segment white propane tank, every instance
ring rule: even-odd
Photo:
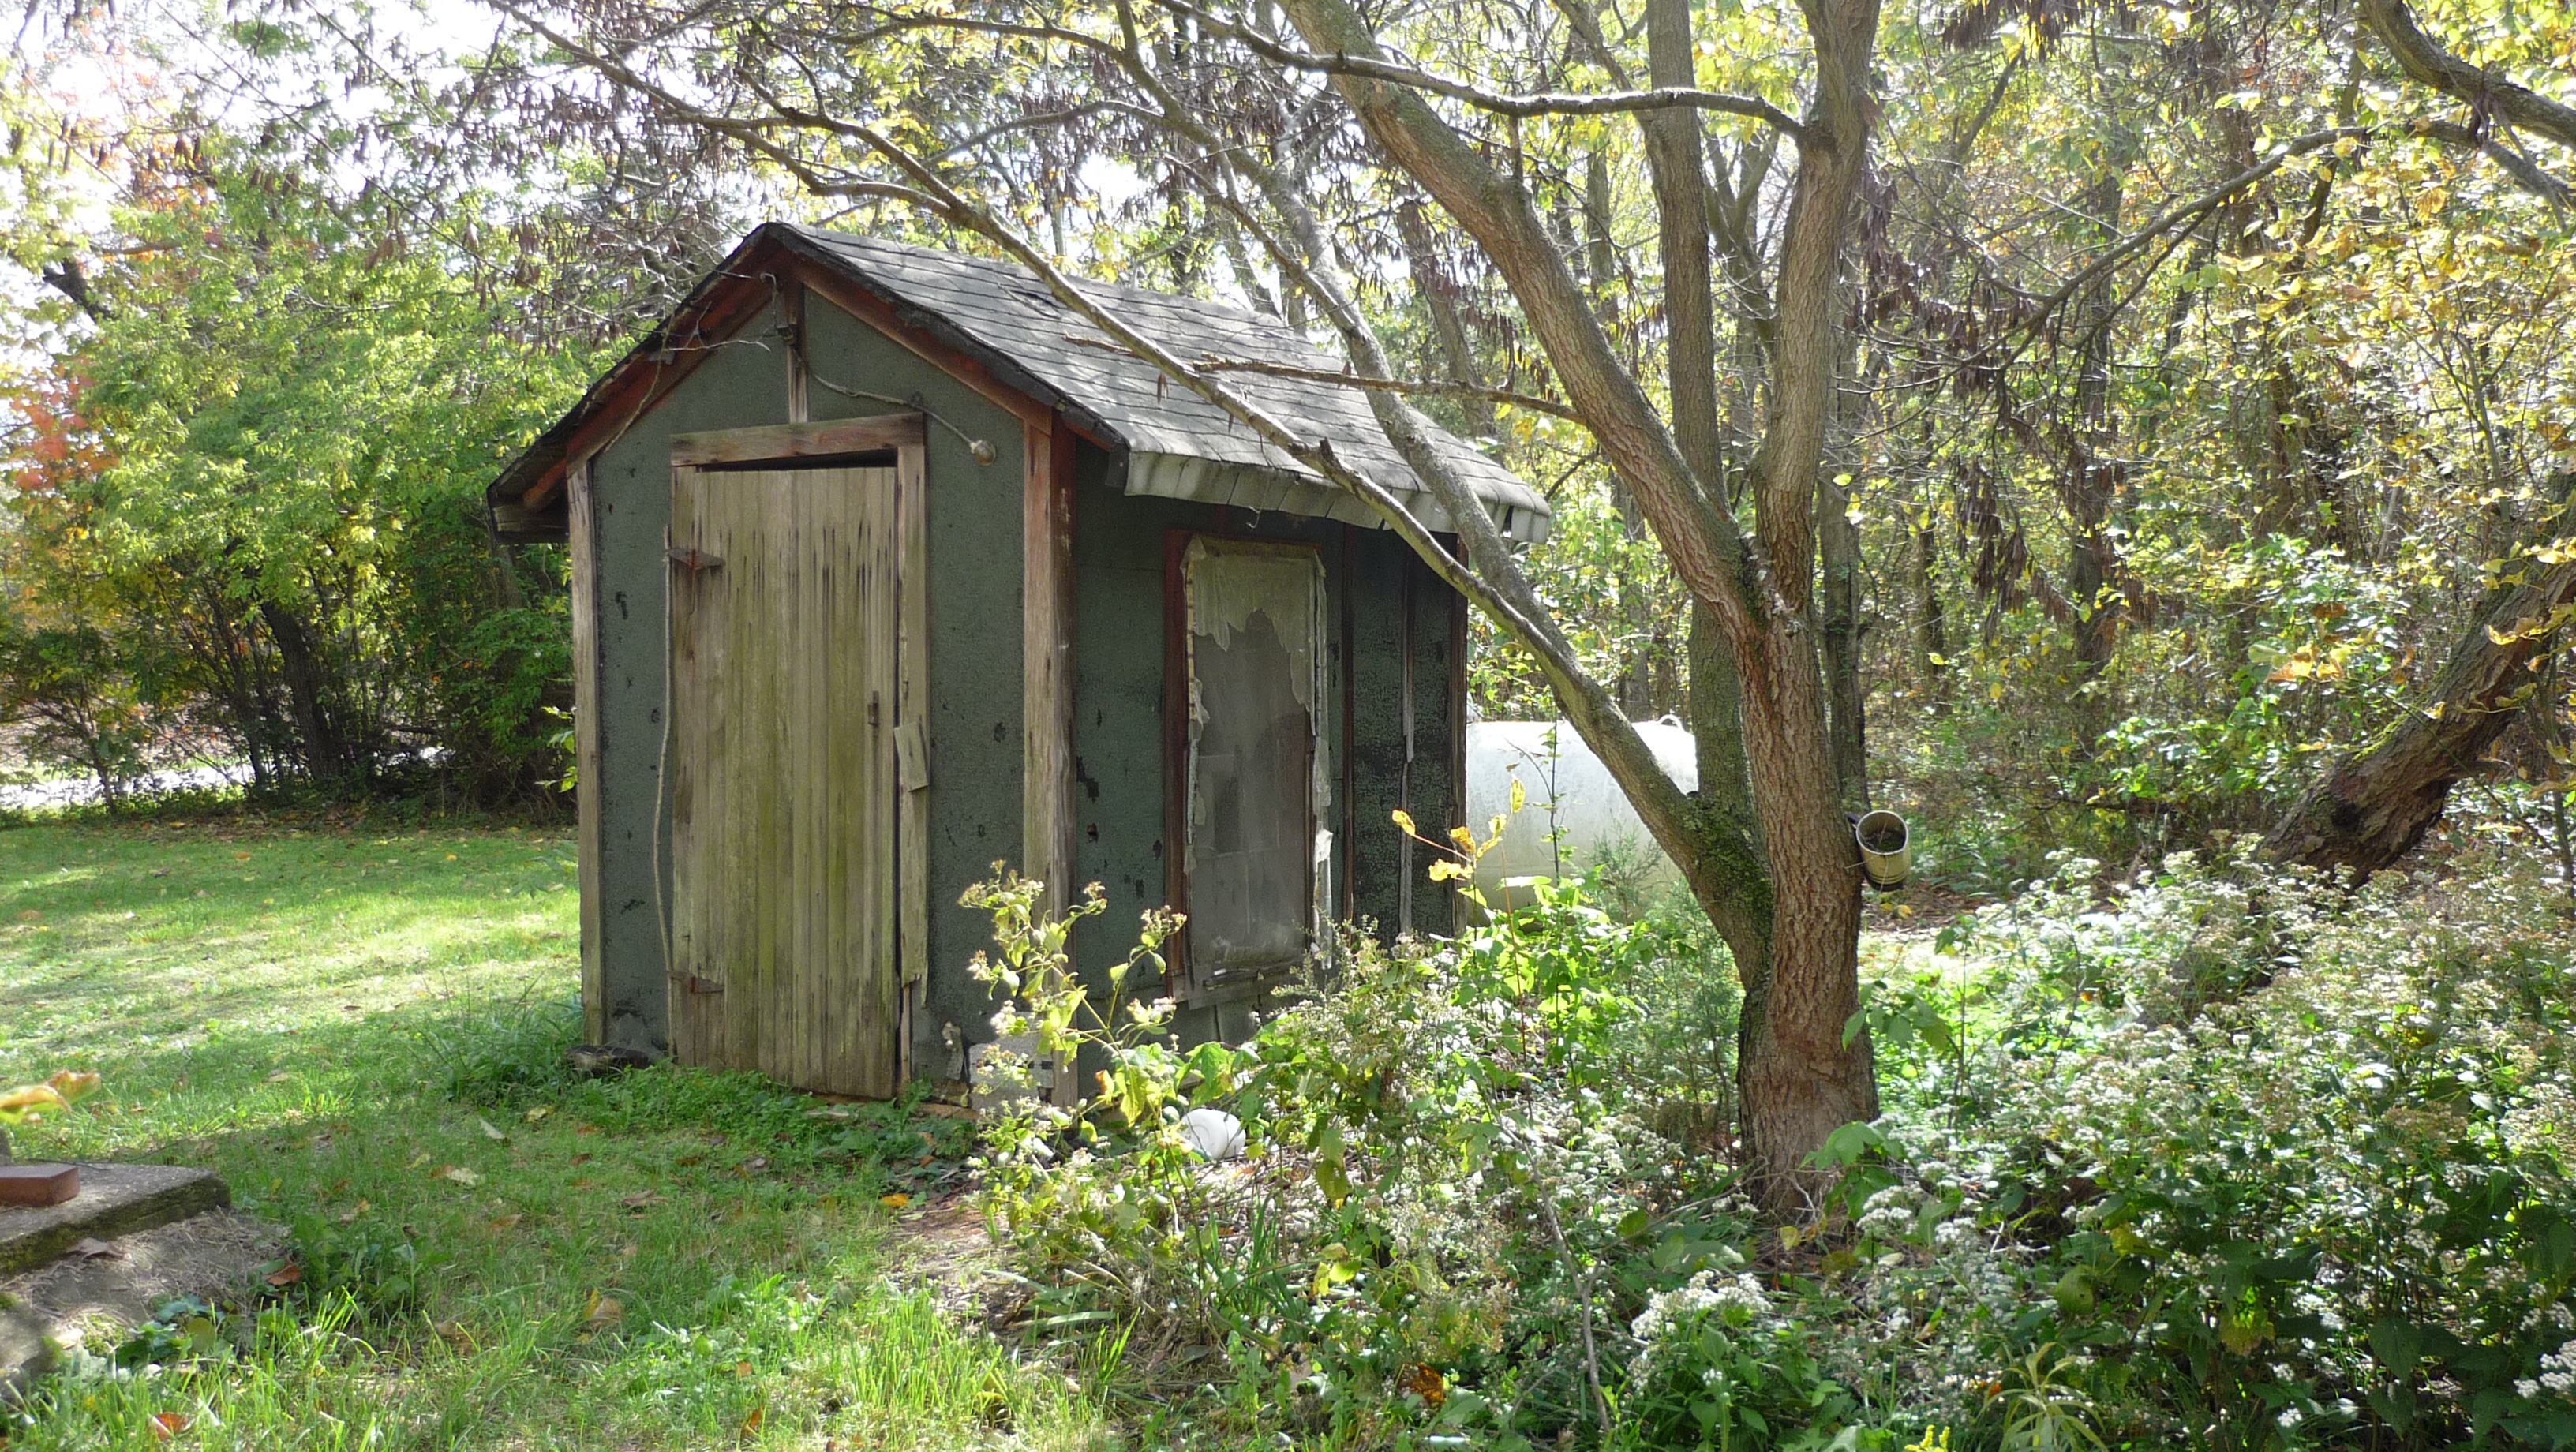
[[[1497,815],[1509,815],[1501,844],[1479,861],[1475,882],[1490,905],[1504,906],[1507,880],[1537,876],[1572,877],[1597,864],[1644,865],[1648,881],[1678,881],[1678,872],[1658,848],[1608,770],[1568,722],[1471,722],[1465,732],[1467,818],[1481,840]],[[1676,719],[1668,717],[1635,726],[1661,767],[1686,794],[1698,788],[1694,737]],[[1511,786],[1516,779],[1524,787],[1525,805],[1518,814],[1510,814]]]

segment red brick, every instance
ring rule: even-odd
[[[79,1194],[78,1166],[66,1164],[24,1164],[20,1165],[0,1165],[0,1205],[47,1206],[69,1202]]]

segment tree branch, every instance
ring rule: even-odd
[[[2428,118],[2413,122],[2413,130],[2428,138],[2481,153],[2497,164],[2521,189],[2554,206],[2565,207],[2576,201],[2576,190],[2550,174],[2520,152],[2493,136],[2456,123]]]
[[[1583,417],[1569,405],[1515,391],[1462,383],[1384,378],[1245,359],[1228,359],[1206,354],[1196,361],[1198,367],[1212,373],[1236,372],[1293,379],[1412,396],[1448,397],[1482,402],[1543,413],[1580,424]],[[1108,346],[1093,340],[1075,338],[1068,341],[1096,347]]]
[[[2420,29],[2405,0],[2361,0],[2360,11],[2365,26],[2376,34],[2409,77],[2479,111],[2496,113],[2516,126],[2541,133],[2563,146],[2576,151],[2576,110],[2492,72],[2471,65],[2446,51]]]
[[[1806,136],[1806,126],[1779,107],[1758,97],[1708,91],[1686,86],[1665,86],[1621,92],[1508,94],[1491,91],[1457,79],[1380,58],[1338,52],[1324,54],[1295,50],[1182,0],[1159,0],[1165,7],[1239,41],[1273,64],[1318,74],[1343,75],[1400,85],[1441,95],[1489,113],[1514,118],[1554,115],[1605,115],[1683,108],[1702,109],[1759,120],[1797,138]]]

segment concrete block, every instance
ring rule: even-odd
[[[0,1277],[48,1263],[85,1237],[111,1240],[120,1235],[169,1224],[231,1203],[227,1185],[209,1172],[183,1167],[131,1164],[82,1163],[78,1195],[63,1203],[43,1206],[0,1206]]]

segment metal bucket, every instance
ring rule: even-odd
[[[1863,874],[1871,884],[1882,889],[1892,889],[1903,885],[1910,875],[1910,829],[1904,818],[1893,812],[1881,809],[1862,814],[1854,823],[1853,831],[1861,853]]]

